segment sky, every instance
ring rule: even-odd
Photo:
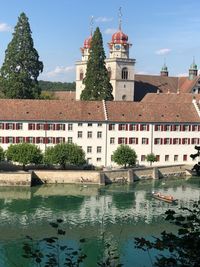
[[[129,42],[133,44],[130,51],[130,58],[136,58],[135,72],[142,74],[158,74],[165,61],[168,68],[170,76],[183,76],[187,75],[189,67],[195,57],[196,65],[200,66],[200,0],[170,0],[166,1],[152,0],[85,0],[0,0],[0,66],[2,65],[5,57],[5,51],[9,43],[12,39],[12,34],[17,23],[19,15],[24,11],[29,19],[34,45],[44,65],[43,73],[39,76],[39,80],[70,82],[75,81],[75,62],[81,59],[81,54],[80,49],[83,45],[84,40],[90,35],[90,25],[91,17],[94,16],[94,30],[98,26],[102,33],[106,55],[108,56],[108,47],[107,43],[111,40],[112,34],[118,30],[118,13],[120,6],[122,13],[122,31],[129,36]]]

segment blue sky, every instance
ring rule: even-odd
[[[122,29],[124,33],[128,34],[129,40],[133,45],[129,56],[136,59],[136,73],[158,74],[163,64],[165,59],[171,76],[186,75],[194,55],[197,66],[200,66],[200,0],[170,0],[166,1],[154,0],[155,1],[142,0],[138,1],[134,0],[84,0],[0,0],[0,66],[2,65],[5,55],[5,51],[9,42],[11,41],[13,29],[21,12],[25,12],[29,19],[35,48],[36,48],[44,65],[44,70],[39,79],[54,81],[65,81],[69,82],[75,80],[75,62],[81,58],[80,47],[83,45],[84,39],[88,37],[90,33],[89,25],[91,16],[94,16],[94,28],[99,26],[103,36],[105,52],[108,55],[107,43],[111,40],[112,33],[118,29],[118,9],[122,6]]]

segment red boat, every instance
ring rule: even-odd
[[[170,203],[174,203],[177,201],[176,198],[175,200],[173,196],[169,195],[164,195],[159,192],[152,192],[152,196],[156,199],[164,201]]]

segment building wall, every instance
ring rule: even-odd
[[[32,122],[18,122],[14,121],[10,122],[2,121],[0,124],[0,145],[5,151],[10,144],[24,142],[33,143],[40,147],[43,152],[48,147],[61,142],[72,142],[82,147],[86,154],[86,158],[88,162],[97,166],[116,166],[111,158],[113,153],[120,144],[126,144],[135,150],[138,156],[137,160],[137,164],[149,166],[149,163],[145,161],[145,156],[150,153],[154,153],[159,158],[158,162],[153,163],[154,166],[158,165],[181,164],[193,164],[199,160],[192,161],[190,154],[196,153],[194,146],[200,144],[200,124],[196,123],[192,124],[178,124],[170,123],[166,124],[152,123],[109,123],[105,121],[99,122]]]

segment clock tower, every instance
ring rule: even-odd
[[[119,10],[119,28],[117,32],[112,35],[111,43],[108,43],[109,47],[109,58],[106,59],[106,66],[108,70],[110,78],[110,81],[113,87],[113,92],[114,100],[121,101],[134,101],[134,71],[135,59],[129,59],[129,50],[132,44],[128,42],[128,36],[122,32],[121,25],[121,18],[122,16],[121,11],[121,7]]]

